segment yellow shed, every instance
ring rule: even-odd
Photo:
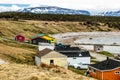
[[[55,43],[55,38],[45,35],[41,37],[47,40],[51,43]]]

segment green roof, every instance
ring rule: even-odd
[[[44,36],[44,34],[37,34],[33,36],[30,38],[40,37]]]
[[[40,37],[45,35],[43,34],[38,34],[35,36],[40,36]]]

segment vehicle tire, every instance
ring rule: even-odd
[[[76,68],[80,70],[82,68],[78,67]]]

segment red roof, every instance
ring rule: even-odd
[[[15,40],[21,42],[25,42],[25,37],[21,35],[16,35],[15,38]]]

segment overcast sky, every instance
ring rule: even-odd
[[[0,4],[13,4],[15,5],[10,6],[6,6],[8,8],[11,9],[18,9],[22,7],[20,6],[14,4],[30,4],[29,5],[29,6],[27,5],[26,7],[38,7],[42,5],[55,6],[67,8],[74,9],[84,10],[97,11],[112,10],[120,10],[120,0],[0,0]],[[5,6],[2,6],[4,5],[0,6],[0,8],[2,7],[3,9],[4,7],[3,11],[5,8]]]

